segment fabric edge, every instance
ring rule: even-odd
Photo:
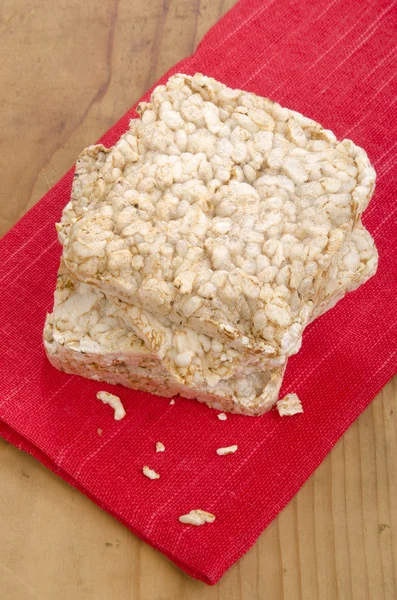
[[[224,573],[216,578],[212,578],[201,571],[193,569],[190,565],[169,554],[167,550],[157,546],[148,538],[142,535],[114,512],[105,504],[98,500],[94,494],[89,493],[85,487],[81,485],[65,471],[57,466],[55,462],[44,452],[42,451],[34,444],[21,435],[14,429],[0,419],[0,437],[18,449],[30,455],[60,478],[83,494],[96,505],[118,521],[134,535],[157,551],[161,552],[164,556],[172,562],[184,573],[211,586],[217,583]]]

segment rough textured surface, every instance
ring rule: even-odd
[[[179,516],[179,521],[184,524],[189,524],[197,526],[203,525],[205,523],[213,523],[216,517],[212,514],[206,511],[199,509],[193,509],[188,514]]]
[[[290,393],[283,398],[277,401],[276,405],[278,412],[280,416],[292,416],[296,414],[299,414],[304,412],[301,402],[298,396],[294,393]]]
[[[374,190],[375,174],[364,151],[349,140],[338,142],[334,134],[315,122],[272,101],[240,90],[233,90],[211,78],[199,74],[171,76],[166,85],[156,87],[149,102],[139,104],[140,119],[131,120],[129,129],[111,150],[100,145],[87,148],[77,162],[71,200],[65,208],[58,230],[66,266],[75,279],[101,288],[149,350],[157,355],[176,384],[190,390],[216,391],[241,405],[240,412],[261,413],[273,403],[287,358],[299,350],[304,326],[327,307],[318,305],[325,298],[324,287],[337,291],[336,264],[342,244],[350,240],[355,251],[345,251],[345,271],[357,271],[361,261],[351,234]]]
[[[219,381],[213,386],[203,385],[197,388],[183,385],[167,368],[168,362],[163,363],[160,353],[151,352],[126,321],[124,311],[110,302],[102,292],[95,287],[75,281],[61,264],[55,296],[53,314],[47,317],[44,337],[47,354],[52,364],[63,371],[147,391],[164,396],[180,395],[201,400],[218,409],[249,414],[259,414],[270,408],[275,403],[282,379],[283,368],[277,368],[260,373],[252,372],[250,381],[250,374],[237,368],[231,372],[228,379]],[[377,264],[377,252],[370,235],[360,223],[355,228],[349,241],[345,242],[340,251],[337,263],[330,276],[317,309],[316,317],[330,308],[348,292],[365,282],[375,272]],[[239,391],[247,389],[247,380],[257,386],[253,395],[241,399]]]
[[[341,248],[336,263],[329,271],[323,293],[323,295],[314,309],[311,317],[311,321],[336,305],[337,302],[348,292],[354,291],[376,273],[378,262],[378,253],[373,240],[368,231],[359,223],[353,230],[351,235]]]
[[[364,151],[348,140],[339,143],[332,132],[325,130],[317,123],[264,98],[238,90],[232,90],[213,79],[197,74],[193,76],[177,75],[154,90],[150,103],[140,103],[141,120],[131,120],[129,131],[110,150],[101,145],[88,148],[78,159],[71,201],[66,207],[58,229],[67,267],[77,279],[97,286],[110,295],[149,312],[163,331],[152,344],[171,345],[176,368],[194,364],[194,347],[191,356],[178,357],[178,344],[171,339],[174,327],[186,326],[195,333],[209,335],[245,354],[262,354],[262,363],[292,352],[321,290],[325,273],[332,265],[337,252],[368,203],[374,188],[375,174]],[[131,314],[131,320],[139,321],[139,315]]]
[[[240,378],[232,378],[220,382],[214,386],[197,388],[182,385],[165,367],[158,355],[149,351],[123,319],[120,312],[108,301],[102,292],[88,285],[75,282],[61,266],[58,280],[53,313],[47,317],[44,333],[44,342],[48,358],[54,366],[70,374],[76,374],[114,384],[119,383],[125,386],[168,397],[178,394],[188,398],[196,398],[215,408],[235,412],[244,412],[251,414],[258,414],[269,408],[274,404],[282,378],[283,368],[274,369],[270,372],[252,374],[253,382],[257,381],[257,392],[248,406],[240,405],[234,390],[239,388],[240,381],[245,381],[248,375],[240,374]]]
[[[96,395],[97,399],[101,400],[104,404],[108,404],[113,408],[114,412],[114,420],[120,420],[124,418],[126,414],[126,412],[121,401],[119,397],[108,392],[104,391],[99,391]]]

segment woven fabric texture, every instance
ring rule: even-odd
[[[267,96],[318,121],[342,138],[347,136],[366,149],[378,173],[376,193],[363,220],[375,239],[381,257],[377,275],[306,329],[302,350],[289,361],[282,393],[297,392],[304,404],[305,414],[283,419],[274,411],[257,418],[231,416],[222,423],[211,410],[197,402],[177,398],[174,406],[163,398],[65,375],[51,367],[43,354],[42,331],[46,310],[51,310],[60,250],[54,226],[70,196],[71,171],[0,241],[0,299],[2,351],[0,355],[0,435],[38,459],[126,525],[133,532],[166,555],[189,574],[213,585],[250,547],[264,529],[293,496],[341,436],[397,370],[397,273],[395,251],[397,240],[397,208],[394,189],[397,177],[396,56],[397,3],[386,0],[241,0],[204,38],[195,54],[175,66],[161,81],[176,72],[203,72],[228,84]],[[128,415],[120,422],[114,421],[112,411],[94,397],[100,388],[120,394]],[[199,527],[185,526],[177,518],[195,507],[215,513],[216,522]],[[133,107],[100,141],[111,146],[126,129],[130,118],[137,116]],[[239,450],[231,456],[218,457],[215,448],[238,443]],[[156,482],[145,478],[140,471],[145,463],[162,475]],[[165,453],[155,454],[155,442],[161,440],[166,446]]]

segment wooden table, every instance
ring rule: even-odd
[[[396,600],[397,591],[397,378],[393,379],[353,425],[289,505],[265,531],[252,549],[212,588],[190,578],[79,493],[27,455],[0,441],[0,599],[5,600],[222,600],[315,600],[319,599]],[[192,53],[205,32],[234,4],[234,0],[84,0],[29,0],[3,0],[0,10],[1,55],[0,74],[0,102],[2,118],[1,152],[0,233],[5,233],[73,164],[79,152],[102,134],[175,62]]]

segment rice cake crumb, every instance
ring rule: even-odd
[[[163,443],[161,442],[156,442],[156,452],[163,452],[165,451],[165,447]]]
[[[224,413],[219,413],[217,416],[218,419],[222,421],[228,420],[227,419],[227,415]]]
[[[157,472],[145,465],[142,470],[143,474],[150,479],[154,480],[160,478],[160,476]]]
[[[295,393],[291,393],[286,395],[283,399],[278,401],[276,404],[276,406],[280,416],[292,416],[296,414],[303,413],[303,408],[300,399]]]
[[[187,514],[183,515],[179,517],[179,521],[184,524],[189,524],[197,526],[201,525],[205,523],[213,523],[216,517],[212,514],[206,511],[200,509],[196,509],[191,511]]]
[[[100,400],[105,404],[109,404],[114,410],[114,420],[120,420],[124,418],[126,414],[126,412],[121,401],[119,397],[105,391],[99,391],[95,397]]]
[[[238,445],[231,445],[233,446],[219,448],[216,450],[217,454],[221,456],[234,453],[237,451],[238,447]]]

